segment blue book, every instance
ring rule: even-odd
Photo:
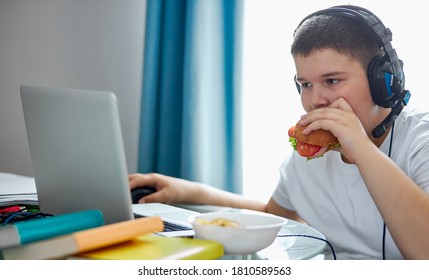
[[[85,210],[48,217],[35,219],[26,221],[22,221],[11,224],[0,226],[0,249],[21,245],[58,236],[104,225],[104,218],[102,212],[96,209],[92,209],[90,210]]]

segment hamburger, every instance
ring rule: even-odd
[[[294,149],[302,156],[308,158],[306,159],[311,159],[323,156],[324,153],[335,147],[339,147],[339,142],[337,138],[329,131],[321,129],[313,131],[309,134],[305,135],[301,132],[307,127],[303,126],[298,122],[296,125],[291,127],[288,132],[289,137],[289,141]]]

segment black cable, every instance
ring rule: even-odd
[[[386,260],[385,249],[385,243],[386,229],[386,225],[383,221],[383,232],[382,247],[382,256],[383,260]]]
[[[382,243],[382,259],[385,260],[386,260],[385,247],[386,229],[386,225],[385,222],[383,222],[383,226]],[[393,122],[391,128],[390,142],[389,146],[388,155],[389,159],[391,156],[392,146],[393,140],[394,128],[395,122]]]
[[[276,236],[279,237],[304,237],[318,240],[323,241],[328,244],[333,255],[334,260],[337,260],[335,252],[333,247],[331,243],[327,240],[323,238],[318,237],[310,235],[300,234],[284,234]]]
[[[29,220],[31,219],[44,218],[53,215],[37,212],[39,213],[25,212],[10,212],[10,213],[3,215],[2,216],[1,222],[0,226],[4,226],[4,225],[21,221]]]

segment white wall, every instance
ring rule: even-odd
[[[117,94],[129,171],[135,172],[137,164],[140,100],[142,76],[143,48],[146,0],[0,0],[0,172],[9,172],[33,176],[33,171],[28,146],[19,91],[20,85],[27,84],[54,87],[66,87],[113,91]]]

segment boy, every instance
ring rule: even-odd
[[[144,198],[140,202],[166,202],[208,204],[250,209],[267,212],[307,223],[322,232],[332,244],[339,259],[429,259],[429,115],[404,109],[410,95],[404,88],[404,79],[401,62],[390,44],[391,34],[370,11],[354,6],[338,6],[314,13],[304,19],[295,31],[291,52],[295,61],[296,73],[295,80],[299,89],[303,107],[307,113],[299,119],[307,134],[318,129],[328,130],[338,138],[340,146],[318,158],[309,161],[296,153],[286,160],[281,167],[278,186],[267,204],[201,184],[158,174],[133,174],[129,176],[131,188],[142,186],[155,186],[158,192]]]

